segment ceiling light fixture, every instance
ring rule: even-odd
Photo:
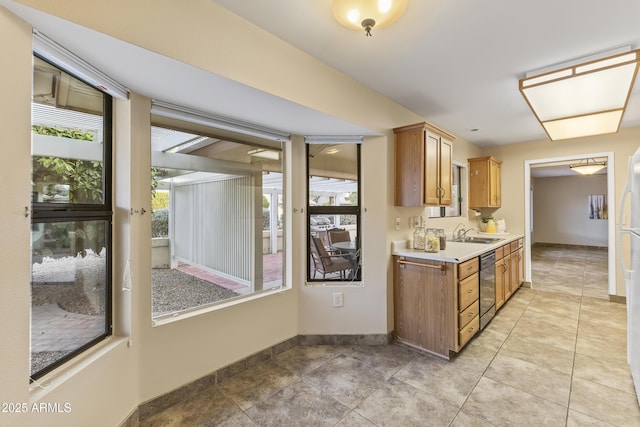
[[[375,25],[375,28],[381,28],[389,25],[398,19],[405,11],[407,4],[407,0],[333,0],[332,11],[335,18],[343,25],[348,28],[359,30],[364,28],[366,36],[371,36],[371,30]]]
[[[640,50],[628,50],[625,52],[582,63],[527,77],[519,81],[519,89],[536,117],[552,141],[618,132],[619,128],[637,73],[640,60]]]
[[[591,175],[606,167],[608,162],[604,161],[597,161],[594,159],[582,159],[579,163],[570,165],[569,168],[573,171],[577,172],[583,175]]]

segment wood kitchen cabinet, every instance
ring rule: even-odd
[[[501,166],[502,162],[492,157],[481,157],[479,158],[472,158],[468,159],[469,165],[469,207],[473,208],[492,207],[501,207]]]
[[[524,281],[524,256],[523,239],[519,239],[510,243],[504,245],[496,249],[495,277],[496,287],[495,296],[496,294],[496,311],[510,298]]]
[[[433,206],[452,205],[452,155],[453,147],[452,142],[455,138],[446,132],[425,122],[393,129],[395,137],[394,152],[395,206]]]
[[[524,281],[524,256],[523,239],[519,239],[510,243],[510,247],[511,253],[511,293],[513,294],[517,289]]]
[[[394,304],[395,334],[397,339],[404,343],[447,358],[458,352],[479,329],[479,311],[478,307],[479,279],[478,272],[479,264],[478,257],[460,264],[438,262],[415,258],[394,256]]]
[[[495,278],[495,284],[496,288],[495,295],[495,306],[497,311],[504,303],[505,301],[505,283],[507,283],[505,275],[506,277],[507,266],[505,266],[504,254],[503,247],[501,247],[496,249]]]

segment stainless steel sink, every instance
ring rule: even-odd
[[[468,236],[458,239],[451,240],[454,242],[471,243],[491,244],[504,239],[501,238],[487,237],[480,237]]]

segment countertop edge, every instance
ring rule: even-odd
[[[393,242],[393,246],[392,255],[435,261],[454,263],[461,263],[504,245],[524,237],[522,235],[516,234],[506,236],[501,240],[491,244],[472,243],[452,242],[447,240],[447,249],[435,253],[425,252],[424,250],[406,249],[406,241],[397,241]],[[483,237],[487,237],[484,233]]]

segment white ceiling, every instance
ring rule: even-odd
[[[527,72],[626,45],[640,49],[640,0],[540,0],[536,2],[485,0],[410,0],[406,13],[393,26],[373,31],[373,38],[343,27],[331,16],[331,0],[215,0],[219,4],[391,98],[457,136],[483,147],[547,138],[518,91],[518,80]],[[369,130],[237,83],[32,9],[10,0],[0,0],[0,4],[30,22],[42,32],[131,89],[150,97],[297,134],[372,134]],[[640,126],[640,87],[635,87],[622,126]]]

